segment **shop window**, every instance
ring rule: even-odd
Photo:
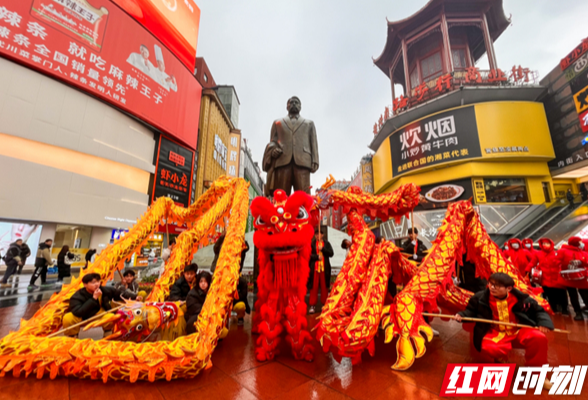
[[[423,81],[429,80],[441,75],[442,73],[442,66],[441,53],[437,52],[425,58],[420,61],[421,69],[422,73]]]
[[[92,232],[92,228],[90,227],[71,225],[57,225],[53,247],[56,248],[60,248],[66,245],[73,249],[86,249],[90,247],[90,240]]]
[[[484,179],[484,183],[486,192],[487,203],[528,203],[529,201],[525,179],[508,178],[510,179]]]
[[[457,49],[452,49],[452,53],[453,63],[454,69],[464,69],[467,67],[466,56],[466,52],[465,48],[455,48]]]

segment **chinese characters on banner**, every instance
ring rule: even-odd
[[[136,116],[168,133],[192,148],[196,149],[199,113],[191,111],[199,109],[202,88],[191,73],[155,38],[109,0],[0,0],[0,54],[68,83],[94,95]]]
[[[234,177],[239,176],[239,171],[240,149],[240,134],[235,132],[231,132],[229,136],[229,147],[228,152],[227,171],[227,175]]]
[[[560,65],[563,72],[575,61],[581,56],[588,51],[588,38],[585,38],[571,53],[561,60]]]
[[[476,122],[474,106],[470,106],[441,113],[417,121],[395,132],[389,137],[391,152],[393,176],[395,177],[427,166],[472,158],[481,157],[481,152]]]
[[[412,90],[412,97],[408,98],[402,94],[393,100],[392,109],[386,107],[384,113],[374,125],[373,130],[374,135],[377,135],[384,124],[392,115],[397,114],[415,105],[464,85],[468,86],[477,85],[489,85],[493,86],[499,84],[521,85],[536,82],[536,74],[529,69],[514,65],[508,73],[506,73],[499,68],[487,71],[483,74],[477,67],[467,67],[462,71],[458,71],[440,76],[434,80],[427,82],[423,82]]]
[[[223,170],[227,170],[227,156],[228,152],[227,147],[223,142],[221,138],[215,133],[214,150],[213,159],[220,165]]]
[[[169,197],[177,204],[186,207],[190,206],[194,157],[194,152],[160,135],[160,140],[153,189],[153,201],[160,197]]]

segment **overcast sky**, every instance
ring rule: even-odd
[[[373,138],[373,126],[391,100],[390,80],[371,62],[383,51],[386,39],[386,20],[395,21],[412,15],[426,4],[426,0],[362,0],[300,0],[293,2],[269,0],[196,0],[201,9],[201,22],[197,55],[205,59],[217,84],[235,85],[241,103],[239,127],[253,151],[254,160],[260,161],[269,138],[272,121],[286,115],[286,99],[295,94],[302,100],[302,116],[315,122],[319,142],[320,168],[312,177],[312,186],[319,187],[330,173],[337,179],[349,179],[358,166],[362,156],[371,152],[367,146]],[[512,15],[512,23],[495,43],[498,66],[506,71],[516,64],[538,71],[541,79],[588,34],[586,19],[588,4],[585,0],[504,0],[504,11],[507,16]],[[488,68],[485,59],[477,63],[480,68]]]

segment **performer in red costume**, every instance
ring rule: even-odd
[[[529,238],[526,238],[522,241],[523,249],[529,252],[531,257],[533,257],[536,253],[540,251],[541,250],[536,250],[533,246],[533,239]]]
[[[558,278],[558,284],[566,287],[568,293],[575,313],[574,320],[580,321],[584,319],[578,296],[578,291],[583,299],[584,303],[588,305],[588,281],[585,276],[586,270],[588,267],[588,255],[584,250],[584,244],[580,237],[570,237],[567,244],[563,245],[558,252],[558,267],[560,271]],[[568,279],[561,275],[566,275],[566,271],[577,271],[579,274],[569,274]],[[584,277],[578,276],[584,274]]]
[[[554,312],[569,316],[567,293],[564,286],[559,283],[559,273],[560,269],[557,254],[554,249],[554,244],[552,240],[547,238],[541,238],[538,242],[540,246],[540,250],[535,252],[527,270],[529,273],[534,268],[539,268],[542,273],[541,282],[544,294]]]
[[[274,195],[274,204],[264,197],[256,197],[250,206],[256,230],[253,238],[255,246],[259,249],[258,299],[255,305],[257,311],[254,324],[260,335],[256,342],[256,357],[258,361],[272,360],[277,352],[277,346],[284,327],[287,332],[286,339],[291,346],[295,358],[312,361],[314,356],[314,347],[309,343],[313,340],[307,329],[306,313],[307,309],[305,301],[309,271],[309,262],[311,251],[311,242],[314,232],[311,222],[310,212],[314,200],[307,194],[301,191],[297,191],[288,197],[283,190],[275,190]]]
[[[532,257],[532,253],[526,249],[524,249],[520,240],[515,238],[516,239],[510,239],[508,242],[510,249],[508,252],[508,257],[513,264],[517,267],[522,277],[526,277],[526,270],[529,263]]]
[[[490,319],[491,320],[529,325],[529,328],[521,328],[477,322],[474,328],[473,335],[474,347],[483,354],[492,358],[497,361],[506,361],[513,346],[525,348],[526,366],[541,366],[547,363],[548,340],[545,334],[549,330],[553,330],[554,326],[548,314],[536,301],[526,294],[514,288],[514,280],[506,273],[493,273],[489,279],[488,288],[472,296],[465,311],[456,314],[456,320],[461,322],[463,317]],[[550,382],[546,380],[545,388],[550,389]]]

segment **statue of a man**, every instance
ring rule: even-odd
[[[271,140],[265,150],[263,162],[263,170],[267,172],[266,196],[273,195],[274,190],[282,189],[290,196],[292,185],[295,191],[300,190],[310,193],[310,173],[316,172],[319,167],[318,147],[314,122],[300,117],[301,103],[299,98],[295,96],[288,100],[287,104],[288,116],[274,121],[271,130]]]

